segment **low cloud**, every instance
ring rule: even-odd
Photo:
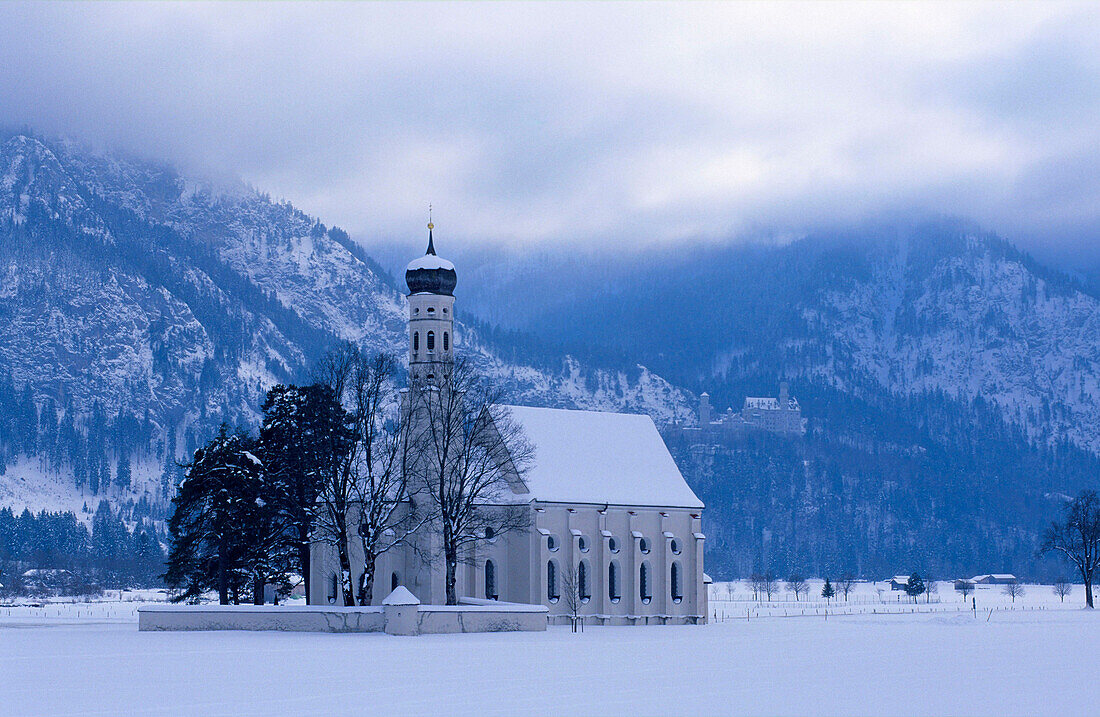
[[[1100,69],[1100,13],[1094,5],[756,4],[302,4],[0,5],[0,124],[24,126],[176,162],[190,171],[231,172],[368,241],[419,235],[429,201],[444,232],[470,241],[627,243],[721,240],[761,231],[787,235],[817,225],[900,211],[965,215],[1043,255],[1078,255],[1099,245]]]

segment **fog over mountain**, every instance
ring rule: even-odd
[[[1100,265],[1100,184],[1097,180],[1100,55],[1094,51],[1100,20],[1091,4],[928,5],[744,4],[594,4],[255,5],[243,4],[108,6],[50,3],[4,5],[0,18],[0,125],[60,134],[182,167],[190,174],[238,174],[265,191],[335,222],[359,239],[398,241],[423,224],[429,202],[450,236],[475,245],[614,245],[628,252],[653,244],[734,243],[757,237],[794,237],[875,217],[944,214],[968,217],[1041,258],[1078,270]]]

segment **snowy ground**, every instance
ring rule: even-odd
[[[730,619],[702,627],[589,628],[581,635],[556,627],[545,633],[430,636],[407,638],[372,635],[257,633],[138,633],[134,602],[119,601],[34,607],[0,607],[0,711],[8,715],[142,715],[363,714],[590,715],[750,714],[909,715],[946,714],[1004,715],[1089,714],[1096,708],[1095,656],[1100,639],[1100,616],[1080,609],[1080,587],[1073,604],[1018,605],[988,612],[830,615]]]
[[[1022,593],[1014,598],[1005,593],[1002,585],[979,586],[967,597],[956,591],[951,581],[940,581],[933,584],[931,591],[913,600],[902,591],[892,591],[886,582],[862,582],[854,584],[847,599],[841,594],[829,601],[821,597],[822,580],[808,580],[808,591],[799,599],[785,589],[782,580],[770,601],[762,595],[755,599],[747,582],[718,583],[711,586],[710,601],[710,617],[718,621],[762,617],[777,617],[841,615],[916,613],[943,614],[1013,610],[1018,611],[1051,610],[1081,607],[1084,602],[1083,586],[1074,584],[1063,602],[1053,591],[1051,585],[1022,585]]]

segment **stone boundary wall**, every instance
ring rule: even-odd
[[[432,605],[419,605],[419,632],[423,634],[524,631],[546,631],[548,622],[548,608],[543,605],[522,604],[470,598],[461,598],[458,606]]]
[[[325,632],[383,632],[385,625],[385,616],[382,607],[285,606],[219,605],[166,605],[139,607],[138,614],[140,631],[196,631],[231,630]]]
[[[456,606],[430,605],[405,605],[377,607],[301,606],[262,606],[182,605],[144,606],[138,609],[139,631],[187,631],[242,630],[350,633],[384,632],[403,635],[519,631],[546,631],[548,610],[544,605],[531,605],[469,599]]]

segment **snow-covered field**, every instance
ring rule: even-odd
[[[0,608],[0,711],[7,715],[250,715],[254,714],[641,715],[699,714],[958,715],[1055,715],[1095,713],[1097,702],[1095,654],[1100,643],[1100,616],[1080,609],[1080,587],[1071,604],[1009,605],[995,611],[841,615],[727,620],[702,627],[588,628],[580,635],[558,627],[543,633],[422,636],[417,638],[361,635],[223,632],[215,633],[138,633],[135,602],[117,601]]]
[[[740,581],[712,584],[710,595],[710,616],[718,621],[762,617],[825,616],[843,615],[916,613],[937,614],[982,613],[983,618],[990,611],[1014,610],[1019,611],[1075,609],[1084,605],[1084,594],[1082,585],[1073,585],[1064,602],[1055,594],[1050,585],[1023,585],[1021,594],[1013,597],[1005,593],[1003,585],[980,585],[966,598],[955,590],[952,581],[938,581],[931,585],[931,590],[914,601],[901,591],[892,591],[887,582],[859,582],[853,585],[846,599],[841,593],[829,601],[821,597],[823,580],[807,580],[807,592],[798,599],[780,582],[770,601],[762,595],[755,599],[748,582]]]

